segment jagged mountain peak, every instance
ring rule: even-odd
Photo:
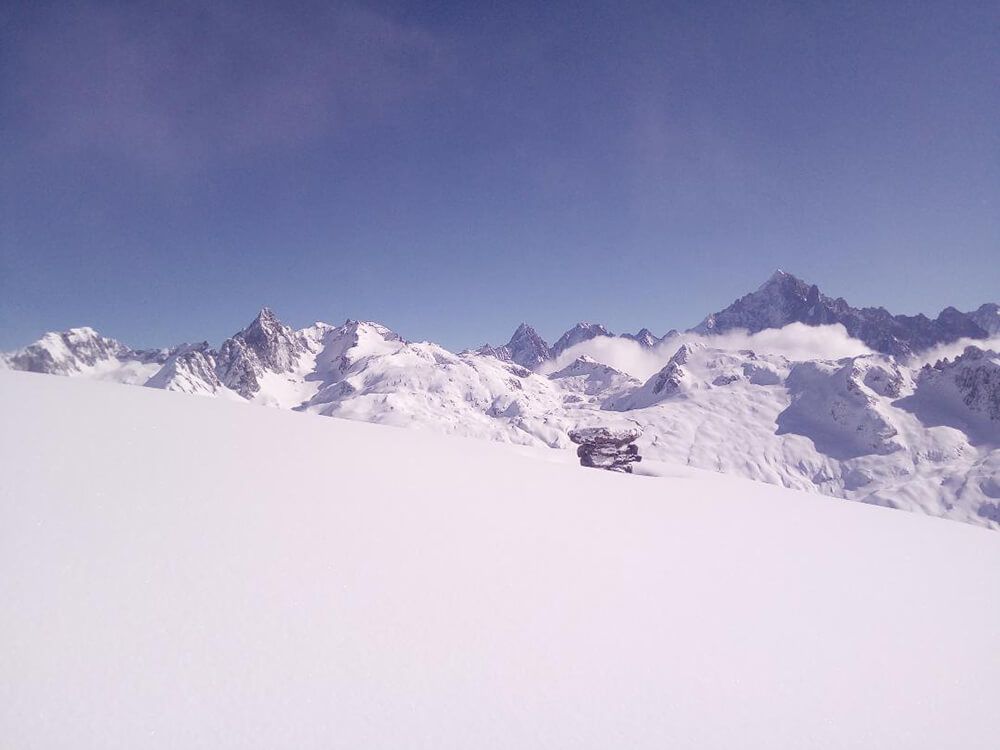
[[[758,287],[758,292],[770,286],[779,285],[788,281],[803,283],[800,279],[778,267],[768,278],[765,282]]]
[[[982,305],[976,310],[968,314],[986,333],[992,336],[1000,335],[1000,305],[993,303],[987,303]]]
[[[503,361],[512,362],[528,369],[533,369],[552,357],[552,349],[544,339],[528,323],[522,322],[516,329],[507,344],[499,347],[493,347],[487,344],[478,349],[476,353],[487,356],[492,356]]]
[[[946,308],[935,320],[923,315],[893,315],[882,307],[854,308],[842,298],[832,298],[822,293],[817,286],[779,269],[756,291],[743,296],[721,311],[709,315],[691,331],[702,334],[715,334],[740,329],[753,333],[797,323],[813,326],[836,324],[843,325],[849,335],[860,340],[876,351],[896,355],[907,355],[938,344],[964,338],[985,338],[988,332],[977,323],[973,315],[962,313],[953,308]]]
[[[260,310],[255,318],[255,322],[261,323],[276,322],[280,322],[271,308],[265,305]]]
[[[222,383],[245,398],[251,398],[260,388],[259,379],[264,372],[289,372],[293,370],[299,359],[308,350],[305,341],[292,329],[280,321],[269,308],[264,307],[248,326],[224,342],[220,348],[216,362],[216,370]]]
[[[628,333],[621,333],[619,337],[634,341],[644,348],[652,348],[661,340],[647,328],[643,327],[636,334]]]

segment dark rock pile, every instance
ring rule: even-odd
[[[638,427],[613,428],[604,427],[593,427],[573,430],[569,431],[569,437],[572,442],[579,445],[577,452],[582,466],[596,468],[625,473],[632,473],[633,469],[632,464],[641,461],[638,451],[638,446],[633,442],[643,434]]]

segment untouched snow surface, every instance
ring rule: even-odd
[[[20,748],[862,748],[995,748],[1000,734],[1000,648],[1000,544],[995,533],[975,527],[811,495],[677,466],[669,478],[632,477],[578,468],[568,452],[508,446],[90,381],[0,371],[0,567],[0,731],[5,746]]]

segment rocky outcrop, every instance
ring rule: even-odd
[[[663,368],[647,380],[642,386],[625,397],[607,406],[617,411],[624,411],[648,407],[682,393],[689,376],[684,367],[694,352],[704,346],[696,343],[685,343],[678,349]]]
[[[634,463],[641,461],[635,441],[642,435],[641,430],[637,427],[616,428],[602,427],[592,427],[572,430],[568,433],[570,440],[579,446],[577,450],[581,465],[585,467],[598,468],[621,473],[632,473]]]

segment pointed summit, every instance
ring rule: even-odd
[[[638,332],[634,334],[630,333],[626,333],[620,334],[620,337],[634,341],[644,348],[653,348],[660,340],[649,329],[644,327]]]
[[[508,343],[500,349],[501,354],[506,356],[509,360],[529,369],[533,369],[552,356],[552,352],[547,342],[530,326],[526,323],[522,322],[515,331]]]
[[[283,324],[268,307],[263,307],[251,323],[244,329],[225,341],[220,348],[217,364],[217,371],[222,383],[247,399],[260,389],[259,378],[265,372],[288,372],[293,370],[299,358],[307,350],[304,342],[291,328]]]
[[[253,323],[263,324],[279,322],[277,317],[272,310],[272,309],[267,306],[263,306],[258,313]]]
[[[761,287],[737,300],[723,310],[708,316],[691,331],[703,334],[714,334],[734,330],[743,330],[753,333],[797,323],[813,326],[842,324],[849,335],[877,351],[894,355],[906,355],[938,344],[963,338],[985,338],[987,334],[971,315],[952,309],[945,310],[935,320],[923,315],[909,316],[893,315],[883,308],[853,308],[842,298],[832,298],[825,295],[815,286],[778,268]]]
[[[551,349],[545,340],[541,338],[533,328],[523,321],[514,332],[507,344],[496,348],[486,343],[475,351],[478,355],[491,356],[502,361],[515,363],[529,369],[533,369],[552,357]]]
[[[765,282],[758,287],[757,291],[761,291],[769,287],[779,285],[787,281],[803,283],[798,278],[793,275],[786,272],[782,268],[777,268]]]

